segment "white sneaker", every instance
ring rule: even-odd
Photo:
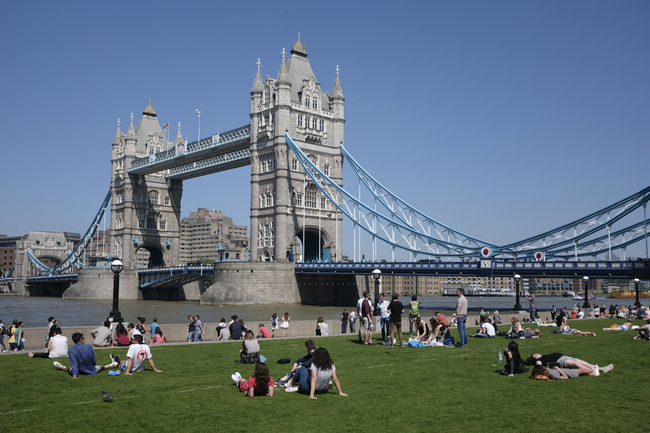
[[[614,367],[613,363],[608,365],[602,368],[602,372],[607,373],[611,371]]]
[[[109,368],[108,369],[117,367],[118,363],[115,361],[105,366],[105,368]]]
[[[239,372],[235,372],[237,373],[231,375],[231,379],[238,385],[241,380],[241,376]]]
[[[8,352],[8,349],[4,349],[3,351],[2,349],[2,353]]]
[[[287,392],[297,392],[299,388],[297,387],[292,387],[286,386],[288,387],[284,390]]]
[[[62,364],[57,361],[54,361],[53,364],[56,368],[64,370],[65,368]]]
[[[599,368],[597,364],[595,364],[593,369],[594,373],[595,376],[599,376],[600,374]]]

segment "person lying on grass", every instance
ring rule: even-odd
[[[591,375],[599,376],[601,372],[610,372],[614,367],[613,363],[601,368],[596,364],[592,364],[577,358],[566,356],[561,353],[554,353],[543,355],[537,353],[532,355],[524,361],[524,365],[537,365],[548,366],[549,363],[557,363],[560,368],[579,369],[583,369],[590,372]]]
[[[158,370],[155,366],[149,346],[143,343],[143,338],[141,334],[137,334],[133,336],[133,344],[130,345],[127,354],[128,361],[120,361],[119,356],[110,355],[112,360],[118,364],[119,364],[120,368],[126,375],[130,375],[134,372],[144,371],[145,365],[144,363],[146,359],[153,370],[158,373],[162,373],[162,370]]]
[[[315,395],[329,392],[330,379],[334,382],[339,394],[344,397],[348,395],[342,392],[341,386],[336,374],[336,368],[328,352],[325,348],[318,348],[314,353],[312,359],[312,365],[308,371],[303,365],[294,375],[285,391],[288,392],[298,392],[304,394],[309,394],[309,399],[316,399]]]
[[[532,379],[553,381],[555,380],[570,379],[577,378],[584,373],[588,375],[592,373],[583,369],[561,368],[556,365],[551,368],[547,370],[541,364],[535,366],[532,371],[530,377]]]
[[[66,372],[71,373],[73,379],[77,379],[79,375],[94,375],[100,371],[109,369],[117,366],[116,361],[104,366],[100,365],[96,365],[96,359],[93,347],[89,345],[84,345],[84,338],[82,333],[74,333],[71,338],[76,345],[68,350],[68,354],[70,362],[70,367],[65,367],[57,361],[53,361],[53,365],[57,368]]]
[[[274,388],[274,382],[265,363],[260,363],[256,365],[254,376],[250,376],[248,380],[243,380],[239,372],[234,373],[231,377],[239,388],[241,393],[249,397],[264,395],[271,397],[273,396]]]
[[[575,335],[587,336],[590,335],[596,336],[596,332],[583,332],[577,329],[573,329],[569,327],[566,321],[566,318],[563,318],[562,324],[560,326],[560,331],[562,334]]]
[[[626,321],[623,325],[613,325],[607,328],[603,328],[604,331],[628,331],[630,330],[632,325],[630,321]]]

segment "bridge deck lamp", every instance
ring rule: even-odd
[[[584,290],[584,296],[585,300],[582,307],[588,309],[590,306],[588,292],[588,284],[589,278],[588,276],[584,276],[582,280],[583,280]]]
[[[635,305],[637,309],[641,306],[639,299],[639,286],[640,280],[637,278],[636,278],[633,280],[635,285],[635,299],[636,297]]]
[[[376,269],[372,271],[372,275],[375,281],[375,303],[378,301],[379,297],[379,284],[381,276],[381,271],[378,269]]]
[[[515,310],[521,310],[522,308],[520,303],[519,282],[521,281],[521,277],[519,274],[515,274],[514,277],[515,282],[516,300],[515,304],[513,308]]]
[[[109,314],[109,318],[112,318],[114,323],[122,322],[125,320],[121,317],[121,313],[118,308],[119,298],[119,275],[123,268],[124,267],[122,261],[118,259],[116,259],[111,262],[111,269],[114,274],[113,285],[113,310]]]

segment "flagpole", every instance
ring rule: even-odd
[[[196,112],[197,114],[199,119],[198,132],[198,138],[197,143],[201,142],[200,141],[200,119],[201,114],[199,110],[197,109],[196,108]]]

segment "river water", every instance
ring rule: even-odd
[[[275,312],[280,316],[287,312],[293,320],[315,320],[320,316],[329,321],[338,321],[344,307],[325,307],[291,304],[228,306],[202,306],[197,302],[129,301],[124,300],[119,302],[119,308],[125,320],[135,322],[136,316],[144,316],[149,324],[155,316],[161,324],[185,323],[188,315],[199,315],[204,323],[219,322],[221,318],[229,319],[231,315],[236,314],[246,322],[269,324],[271,315]],[[56,318],[60,326],[95,326],[102,323],[112,309],[112,301],[82,300],[64,300],[60,298],[37,297],[0,296],[0,317],[4,324],[11,323],[14,318],[24,321],[26,327],[39,327],[47,325],[47,318],[51,316]],[[512,309],[515,301],[515,297],[468,297],[470,314],[483,308],[491,312],[498,309],[501,314]],[[455,308],[457,297],[420,297],[423,310],[441,310],[450,316]],[[537,297],[536,306],[541,311],[549,310],[554,305],[559,308],[566,307],[571,309],[576,302],[582,305],[583,301],[575,301],[570,298],[558,297]],[[616,303],[602,296],[592,303]],[[411,299],[407,297],[403,297],[399,299],[406,307]],[[520,301],[523,308],[527,308],[529,304],[523,296]]]

